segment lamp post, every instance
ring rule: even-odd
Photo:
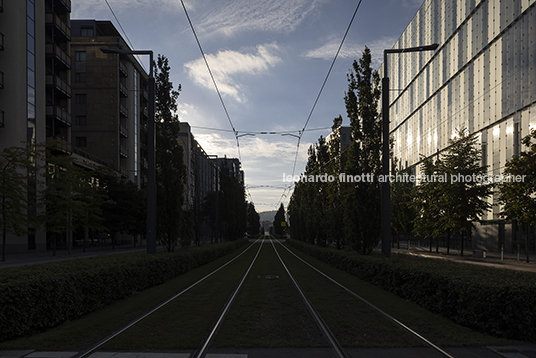
[[[432,45],[415,47],[411,48],[397,49],[388,49],[384,50],[384,76],[382,80],[382,168],[382,173],[384,180],[382,184],[381,195],[381,216],[382,238],[382,252],[385,257],[389,258],[391,255],[391,213],[390,190],[389,173],[390,175],[389,164],[389,128],[389,107],[390,103],[389,96],[388,58],[389,53],[403,53],[412,52],[431,51],[439,48],[437,43]]]
[[[150,57],[148,85],[149,103],[148,138],[148,163],[147,198],[146,241],[147,239],[147,253],[152,254],[156,253],[156,201],[155,168],[155,81],[153,71],[153,50],[129,50],[101,47],[100,50],[104,53],[113,53],[127,55],[149,55]]]

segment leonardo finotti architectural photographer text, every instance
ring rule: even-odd
[[[525,175],[474,175],[451,174],[433,175],[429,176],[425,175],[410,175],[406,173],[393,175],[375,175],[371,173],[358,175],[348,175],[345,173],[341,173],[337,176],[325,173],[317,175],[287,175],[283,173],[283,182],[327,183],[336,182],[347,183],[372,182],[377,181],[381,183],[386,182],[403,182],[420,183],[424,182],[461,183],[475,183],[489,184],[494,183],[521,182],[525,182]]]

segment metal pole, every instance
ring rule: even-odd
[[[384,50],[384,77],[382,81],[382,173],[384,180],[381,189],[381,214],[382,248],[383,255],[388,258],[391,256],[391,207],[390,196],[389,169],[389,86],[388,67],[387,56],[387,52]]]
[[[155,81],[153,73],[153,54],[151,50],[150,55],[150,70],[148,82],[149,101],[148,140],[148,171],[147,194],[147,225],[146,229],[147,249],[147,254],[154,254],[156,251],[156,191],[155,168],[155,146],[156,142],[155,123]]]

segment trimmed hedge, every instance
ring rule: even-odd
[[[113,302],[130,296],[137,292],[165,282],[199,266],[231,253],[248,242],[244,239],[235,241],[189,248],[173,253],[160,252],[154,255],[148,255],[144,253],[135,253],[101,256],[93,258],[71,260],[48,264],[32,265],[21,267],[0,269],[0,342],[47,329],[99,309]]]
[[[290,245],[311,256],[404,298],[412,301],[435,313],[443,315],[459,324],[499,337],[536,342],[536,273],[526,272],[480,266],[441,260],[421,258],[400,254],[387,259],[379,255],[362,256],[356,253],[320,247],[293,240],[286,240]]]

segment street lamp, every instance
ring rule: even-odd
[[[149,55],[150,57],[148,86],[149,102],[148,139],[148,165],[147,198],[146,241],[147,239],[147,253],[152,254],[156,253],[156,196],[155,173],[155,81],[153,73],[153,50],[132,50],[116,49],[101,47],[100,50],[104,53],[113,53],[127,55]]]
[[[434,43],[433,45],[423,46],[401,49],[388,49],[384,50],[384,77],[382,80],[382,163],[382,173],[384,180],[382,184],[381,199],[381,216],[382,238],[382,252],[384,256],[389,258],[391,255],[391,204],[390,200],[389,163],[389,107],[390,103],[389,96],[388,58],[387,54],[428,51],[436,50],[439,45]]]

